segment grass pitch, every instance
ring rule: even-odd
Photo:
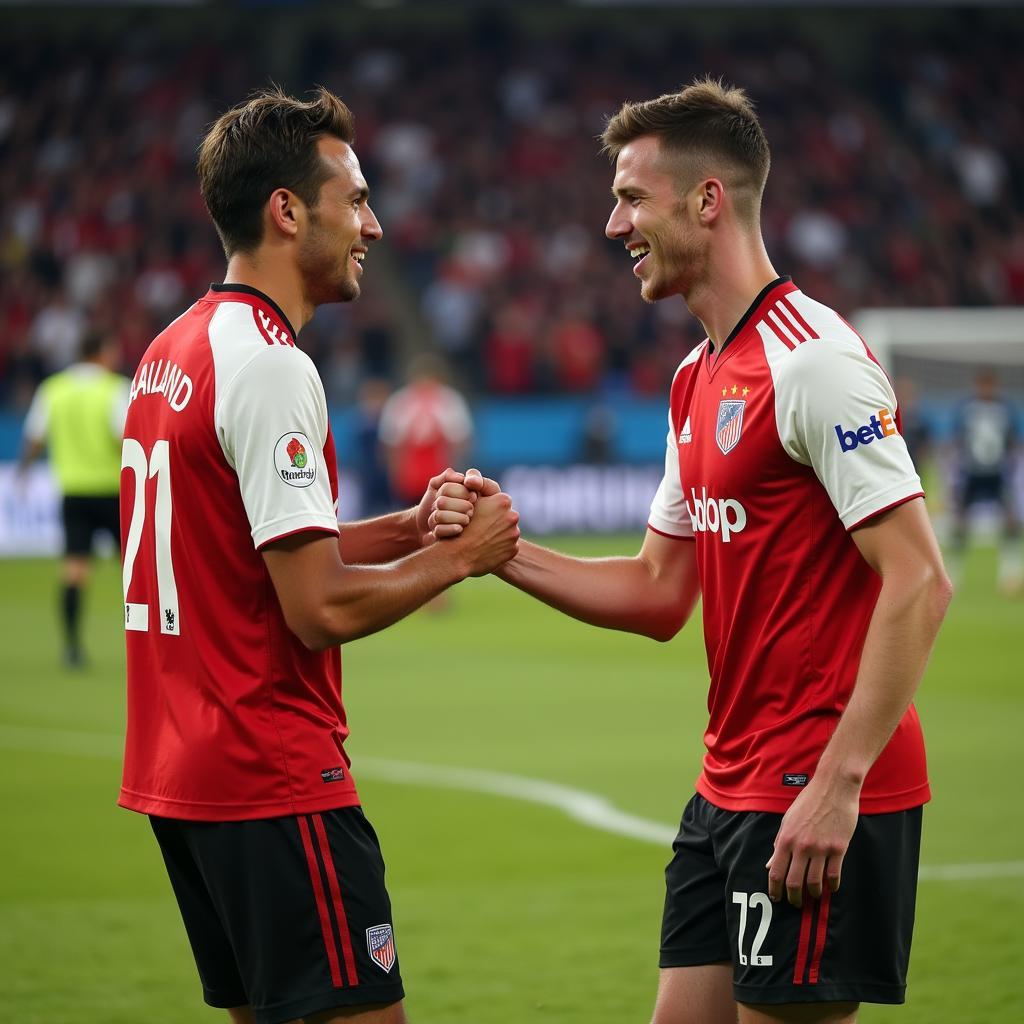
[[[554,809],[514,799],[408,782],[385,782],[360,769],[360,757],[512,773],[598,793],[624,811],[673,826],[698,770],[707,678],[698,623],[667,645],[581,626],[487,578],[458,587],[447,611],[423,611],[385,633],[351,645],[345,652],[345,697],[354,731],[350,751],[365,807],[380,834],[387,861],[410,1017],[417,1024],[520,1024],[541,1020],[567,1024],[621,1024],[648,1021],[654,995],[665,847],[587,828]],[[191,956],[155,843],[143,818],[115,808],[123,714],[119,571],[113,563],[101,564],[87,602],[88,671],[70,675],[58,668],[54,562],[0,562],[0,797],[4,811],[0,852],[0,994],[4,1019],[21,1024],[182,1024],[227,1018],[203,1006]],[[1024,603],[1001,600],[994,592],[994,553],[983,548],[972,555],[920,695],[935,798],[926,812],[923,862],[929,866],[1003,863],[1003,876],[921,881],[908,1002],[904,1008],[864,1007],[861,1021],[966,1024],[1024,1020],[1024,907],[1021,728],[1024,723]],[[564,548],[593,553],[633,551],[636,539],[566,540]]]

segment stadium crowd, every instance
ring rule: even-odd
[[[304,334],[333,401],[351,402],[366,376],[400,377],[397,309],[407,308],[471,387],[494,394],[587,392],[602,388],[660,397],[682,353],[699,339],[699,328],[679,302],[642,308],[623,248],[603,240],[611,175],[594,139],[623,98],[652,96],[708,70],[749,89],[774,147],[764,232],[774,263],[816,298],[847,312],[863,307],[1024,304],[1024,103],[1023,32],[978,20],[967,35],[948,17],[926,32],[881,25],[863,48],[872,59],[838,61],[837,50],[787,29],[734,31],[708,42],[688,31],[569,29],[528,35],[494,16],[427,35],[308,30],[283,58],[250,30],[250,46],[168,39],[152,27],[59,42],[31,25],[0,40],[0,404],[21,409],[41,377],[69,363],[90,324],[115,332],[129,371],[153,335],[223,273],[223,259],[198,195],[194,170],[196,140],[219,112],[273,75],[294,92],[321,81],[344,97],[357,115],[358,145],[391,258],[368,261],[367,292],[361,303],[323,308]]]

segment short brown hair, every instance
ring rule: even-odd
[[[641,102],[625,102],[619,111],[609,119],[601,138],[603,149],[613,161],[627,144],[642,136],[655,135],[668,152],[693,158],[695,172],[701,174],[714,170],[716,164],[725,163],[728,169],[727,182],[736,192],[736,204],[740,216],[756,221],[770,165],[769,147],[753,105],[743,89],[724,85],[722,81],[704,77],[678,92]]]
[[[307,103],[289,96],[276,86],[254,93],[247,101],[221,115],[211,127],[199,149],[197,166],[201,192],[229,259],[236,251],[252,252],[263,239],[263,208],[273,190],[286,187],[311,207],[317,206],[321,186],[330,174],[317,149],[317,139],[329,134],[351,145],[355,139],[354,118],[348,107],[336,96],[321,86]]]

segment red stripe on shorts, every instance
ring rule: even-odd
[[[826,882],[819,903],[819,908],[817,924],[815,945],[808,976],[808,984],[818,984],[820,964],[827,932],[831,892]]]
[[[797,949],[797,955],[793,978],[793,985],[802,985],[808,957],[811,928],[811,921],[813,910],[813,901],[806,897],[803,904],[800,930]]]
[[[348,983],[353,987],[359,984],[346,914],[342,900],[336,870],[329,846],[321,814],[314,814],[312,818],[320,847],[321,854],[334,908],[338,928],[341,939]]]
[[[326,952],[330,967],[333,986],[340,989],[344,984],[340,970],[337,950],[332,931],[328,907],[307,821],[303,816],[297,819],[305,852],[320,922]]]

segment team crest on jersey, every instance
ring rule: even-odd
[[[723,454],[728,454],[737,444],[741,436],[744,407],[746,403],[742,400],[722,400],[719,405],[715,435],[717,445]]]
[[[275,467],[281,480],[291,486],[306,487],[315,482],[317,469],[315,454],[315,449],[305,434],[298,432],[290,432],[281,436],[275,447],[274,457]]]
[[[368,952],[372,960],[388,974],[395,963],[396,956],[393,933],[391,924],[382,924],[367,928],[366,935]]]

